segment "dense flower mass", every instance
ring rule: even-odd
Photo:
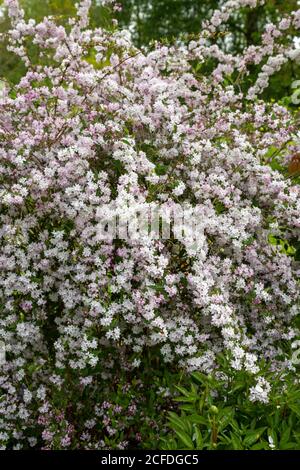
[[[269,79],[287,61],[299,59],[300,53],[294,43],[281,40],[300,27],[300,10],[277,24],[267,24],[259,46],[251,46],[238,56],[227,53],[216,43],[217,31],[239,7],[256,7],[257,0],[230,0],[202,26],[200,36],[187,44],[158,45],[148,53],[135,49],[126,30],[89,29],[88,14],[91,0],[83,0],[78,4],[77,15],[65,28],[48,17],[38,24],[33,20],[26,21],[17,0],[5,0],[11,20],[10,50],[23,60],[27,71],[16,86],[5,85],[0,94],[0,337],[5,345],[6,361],[1,366],[1,439],[3,447],[13,441],[16,448],[41,446],[50,449],[58,439],[62,448],[71,447],[76,432],[71,414],[60,411],[66,405],[56,401],[59,390],[76,390],[76,416],[84,416],[80,438],[83,449],[102,446],[96,422],[106,416],[105,405],[97,395],[98,385],[111,377],[114,366],[128,371],[138,367],[145,351],[154,349],[159,359],[189,370],[211,371],[215,368],[217,354],[226,352],[234,369],[246,369],[258,380],[251,390],[251,400],[267,401],[270,387],[260,368],[262,358],[275,370],[293,367],[288,352],[282,346],[300,336],[294,320],[299,311],[299,266],[293,255],[300,228],[300,187],[276,169],[284,161],[286,165],[300,148],[296,122],[286,107],[261,101],[260,95],[268,85]],[[184,242],[172,237],[166,240],[143,239],[99,241],[96,236],[99,208],[113,201],[130,213],[136,205],[145,203],[190,204],[196,207],[205,239],[198,251],[191,254]],[[260,67],[256,82],[249,85],[247,76],[252,66]],[[27,49],[28,42],[35,45],[35,56],[31,57]],[[81,399],[84,393],[92,397],[92,402]],[[35,438],[37,425],[40,432],[40,442]],[[53,421],[57,423],[55,434],[50,425]]]

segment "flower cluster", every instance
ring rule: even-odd
[[[107,414],[90,414],[81,430],[74,430],[73,415],[86,415],[86,396],[93,396],[97,406],[97,388],[101,382],[111,381],[115,367],[128,371],[138,367],[145,351],[154,350],[160,360],[191,370],[212,371],[220,351],[229,354],[233,368],[246,370],[258,377],[257,385],[251,392],[253,399],[267,400],[268,387],[260,373],[259,361],[264,358],[274,370],[293,366],[280,341],[292,341],[299,333],[293,322],[299,311],[299,268],[293,256],[293,241],[300,236],[300,188],[268,164],[271,149],[284,159],[295,142],[297,128],[292,116],[282,105],[264,103],[258,96],[267,87],[269,78],[288,60],[297,60],[299,53],[292,42],[288,45],[281,40],[299,27],[299,11],[279,23],[266,25],[261,45],[248,47],[239,57],[225,53],[214,41],[214,32],[239,7],[256,7],[257,0],[231,0],[215,13],[197,38],[188,44],[158,45],[149,53],[136,50],[127,31],[89,29],[88,14],[91,0],[83,0],[78,4],[77,16],[64,27],[47,18],[38,24],[33,20],[26,21],[17,0],[5,0],[12,23],[9,49],[24,61],[26,73],[15,87],[4,85],[0,98],[0,340],[5,343],[6,361],[1,367],[0,429],[3,446],[51,448],[58,441],[62,448],[74,446],[74,434],[86,433],[79,446],[89,448],[101,439],[94,429],[96,421]],[[125,211],[138,203],[190,204],[197,207],[205,239],[200,249],[191,255],[184,243],[175,239],[97,240],[98,209],[114,201],[123,205]],[[247,77],[253,64],[262,66],[256,82],[250,86]],[[214,64],[213,72],[207,73],[205,67],[207,60]],[[33,429],[40,428],[40,442],[36,444]],[[29,42],[35,45],[35,56],[30,57]],[[62,390],[66,399],[58,399]]]

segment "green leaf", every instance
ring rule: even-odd
[[[220,432],[225,428],[226,428],[233,418],[235,413],[234,409],[229,407],[227,407],[220,411],[220,413],[218,419],[218,424],[219,432]]]
[[[170,412],[169,415],[169,421],[172,426],[169,426],[173,429],[178,428],[186,432],[191,434],[192,432],[192,425],[186,416],[180,417],[179,416],[172,412]]]
[[[183,395],[187,397],[190,396],[191,392],[183,387],[179,386],[176,386],[176,389],[180,391]]]
[[[274,429],[269,428],[268,431],[268,435],[269,447],[272,448],[272,443],[275,449],[278,445],[278,440],[277,435]]]
[[[239,383],[228,392],[229,395],[233,395],[234,393],[243,389],[245,389],[246,385],[245,383]]]
[[[283,445],[284,445],[289,442],[291,432],[291,428],[289,427],[287,427],[282,433],[280,437],[280,443],[279,448],[281,449]]]
[[[289,443],[285,443],[281,445],[280,446],[280,450],[290,450],[294,449],[295,450],[299,450],[299,445],[295,442],[287,442]]]
[[[292,403],[288,403],[288,407],[299,417],[300,417],[300,410],[299,406],[296,405]]]
[[[162,443],[163,443],[161,447],[162,447],[162,450],[175,450],[177,449],[177,445],[176,440],[172,437],[173,438],[164,439],[166,438],[161,438]]]
[[[207,419],[202,416],[201,416],[197,414],[193,414],[188,416],[188,420],[193,424],[200,424],[207,425]]]
[[[167,172],[167,168],[164,164],[158,163],[155,168],[155,173],[160,176],[161,175],[165,175]]]
[[[186,448],[190,449],[194,449],[194,445],[191,439],[188,434],[183,431],[175,430],[176,435],[178,436],[185,446]]]
[[[176,429],[174,428],[180,429],[184,431],[189,431],[189,427],[183,419],[182,419],[174,413],[170,411],[169,416],[169,422],[171,426],[170,427],[174,430]]]
[[[175,397],[173,400],[177,402],[184,402],[182,403],[189,402],[193,402],[197,401],[198,397],[194,395],[195,396],[192,395],[188,396],[183,396]]]
[[[185,411],[192,412],[195,410],[195,406],[192,404],[183,404],[185,405],[181,405],[180,408],[180,409]]]
[[[202,385],[202,384],[206,384],[208,381],[209,380],[207,376],[199,372],[193,372],[191,375],[194,380],[198,383]]]
[[[270,450],[267,442],[263,441],[265,442],[261,442],[253,445],[250,450]]]

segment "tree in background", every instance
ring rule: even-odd
[[[177,38],[183,33],[191,34],[195,33],[199,33],[202,20],[209,17],[213,10],[217,8],[221,0],[206,0],[202,1],[188,0],[121,0],[122,9],[119,15],[119,21],[121,25],[132,28],[133,38],[138,47],[149,44],[153,40],[160,40],[164,38],[170,39]]]
[[[135,44],[139,47],[148,46],[153,40],[162,41],[173,41],[175,37],[183,40],[190,39],[192,35],[197,34],[201,31],[201,22],[210,17],[212,11],[223,4],[224,0],[119,0],[123,10],[118,14],[119,25],[131,29]],[[259,44],[266,23],[275,22],[297,8],[298,0],[270,0],[256,9],[242,8],[227,26],[227,31],[233,34],[220,36],[219,41],[223,48],[229,50],[233,53],[240,52],[247,46]],[[277,100],[290,94],[291,83],[299,76],[299,67],[289,63],[276,76],[272,77],[269,89],[265,92],[264,97]],[[256,76],[256,71],[254,67],[252,73]]]
[[[160,40],[164,38],[170,39],[179,37],[183,34],[196,34],[200,32],[202,21],[208,18],[214,10],[224,4],[224,0],[120,0],[119,2],[122,8],[118,16],[119,21],[122,26],[130,28],[133,34],[133,39],[138,46],[147,45],[153,40]],[[259,43],[264,26],[268,22],[272,22],[297,8],[298,0],[270,0],[265,4],[253,10],[246,8],[242,9],[229,23],[229,29],[234,35],[231,47],[234,51],[239,50],[246,46]]]
[[[53,16],[57,22],[63,25],[67,24],[69,18],[76,14],[75,0],[21,0],[20,3],[24,10],[26,19],[32,18],[39,22],[45,17]],[[4,40],[0,41],[0,79],[4,78],[13,83],[17,83],[22,75],[26,72],[24,65],[20,59],[7,51],[7,44],[6,35],[9,28],[9,21],[6,12],[3,7],[3,0],[0,0],[0,14],[0,34],[4,35]],[[109,8],[102,7],[98,1],[94,2],[90,12],[91,20],[91,25],[94,27],[101,26],[110,29],[112,25],[112,20]],[[33,44],[28,44],[31,56],[35,54]]]

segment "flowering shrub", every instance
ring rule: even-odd
[[[252,391],[253,400],[267,401],[270,385],[259,366],[260,360],[268,361],[273,372],[292,367],[288,343],[299,335],[295,321],[299,306],[299,268],[294,256],[300,228],[299,212],[300,208],[299,186],[282,173],[299,148],[296,122],[290,112],[278,104],[268,104],[259,99],[271,76],[287,61],[299,59],[300,55],[292,40],[288,46],[286,41],[300,25],[300,10],[276,24],[267,24],[260,46],[251,46],[238,56],[225,53],[215,42],[216,32],[240,6],[256,7],[257,0],[230,0],[204,24],[198,39],[184,45],[159,46],[147,54],[134,48],[126,31],[89,30],[88,13],[91,0],[80,1],[76,16],[64,27],[48,17],[38,24],[31,20],[26,22],[17,0],[5,0],[12,25],[9,35],[10,50],[23,60],[27,72],[16,86],[5,85],[0,96],[0,234],[1,240],[0,263],[0,339],[5,343],[6,361],[1,366],[1,439],[3,447],[100,448],[103,434],[117,431],[102,423],[105,407],[99,390],[111,383],[118,369],[127,374],[140,366],[143,355],[153,352],[159,360],[188,370],[213,371],[218,353],[227,354],[233,369],[248,371],[257,382]],[[165,202],[169,205],[189,203],[197,208],[205,239],[200,249],[191,254],[184,241],[169,240],[138,239],[98,241],[97,237],[98,209],[113,201],[130,214],[137,204]],[[256,82],[249,85],[247,75],[253,65],[261,68]]]
[[[180,404],[180,415],[169,411],[169,425],[173,432],[162,439],[162,448],[171,450],[184,448],[186,449],[231,450],[298,450],[300,443],[300,428],[299,424],[300,404],[300,397],[299,386],[290,373],[290,377],[286,374],[282,377],[271,377],[272,383],[272,390],[267,404],[253,402],[253,394],[247,399],[247,389],[250,385],[249,376],[245,371],[227,370],[227,374],[204,375],[198,372],[191,373],[190,387],[186,388],[181,385],[177,387],[181,395],[175,398]],[[284,377],[284,388],[282,383]]]

